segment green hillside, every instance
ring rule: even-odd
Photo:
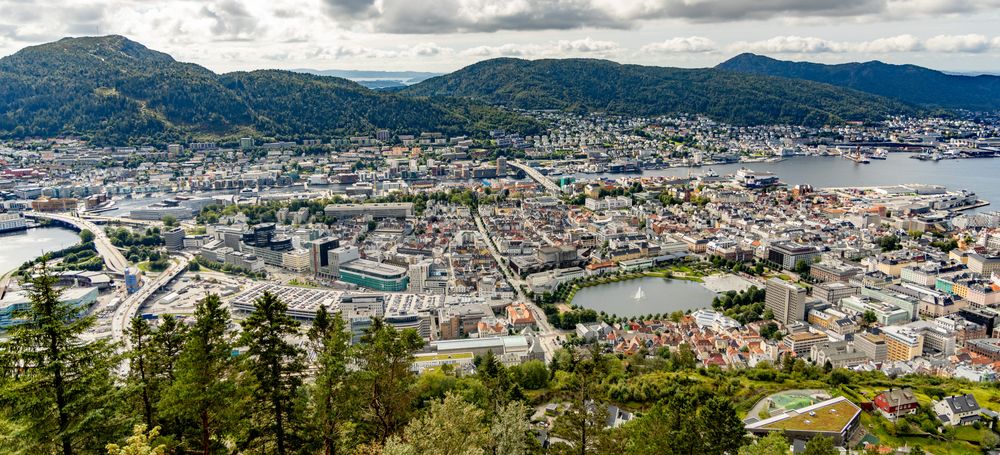
[[[223,137],[240,134],[254,134],[278,138],[292,138],[336,134],[355,134],[385,128],[398,132],[441,131],[449,133],[475,132],[476,125],[494,122],[525,126],[529,131],[538,128],[532,123],[493,109],[470,108],[463,103],[436,101],[375,92],[346,79],[272,70],[218,75],[201,66],[180,62],[120,36],[66,39],[24,49],[0,60],[0,137],[50,136],[76,134],[109,144],[145,142],[159,143],[194,137]]]
[[[895,99],[903,102],[931,107],[976,110],[991,110],[1000,109],[1000,76],[983,75],[977,76],[953,75],[913,65],[894,65],[876,61],[830,65],[806,62],[795,62],[778,60],[756,54],[741,54],[717,66],[718,69],[736,72],[816,81],[854,89]]]
[[[703,114],[718,120],[740,125],[790,123],[814,126],[856,120],[877,120],[892,114],[914,114],[919,110],[903,103],[856,91],[819,83],[737,73],[712,69],[683,69],[620,64],[604,60],[581,59],[543,60],[531,61],[505,58],[482,61],[451,74],[429,79],[401,92],[430,96],[457,96],[524,109],[559,109],[573,111],[599,111],[631,115]]]

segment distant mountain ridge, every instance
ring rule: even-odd
[[[739,125],[789,123],[815,126],[852,120],[877,120],[892,114],[914,114],[921,111],[907,104],[862,92],[815,82],[738,73],[716,69],[687,69],[619,64],[611,61],[590,59],[562,59],[528,60],[500,58],[480,62],[446,75],[432,78],[403,90],[399,93],[435,97],[444,96],[459,97],[524,109],[561,109],[581,112],[598,111],[620,114],[648,116],[678,114],[702,114],[721,121]]]
[[[498,105],[526,109],[551,109],[647,116],[694,114],[737,125],[778,124],[823,125],[851,121],[876,121],[895,114],[918,115],[926,111],[907,103],[826,83],[742,73],[726,69],[684,69],[620,64],[605,60],[579,59],[545,60],[496,59],[479,62],[450,74],[433,77],[406,88],[390,84],[376,92],[344,78],[277,70],[263,70],[217,74],[196,64],[185,63],[120,36],[68,38],[27,48],[0,59],[0,138],[47,137],[77,134],[100,144],[157,143],[204,139],[215,140],[251,135],[277,139],[296,139],[371,132],[383,128],[398,132],[439,131],[448,134],[482,134],[495,128],[537,135],[542,125],[525,115],[494,107]],[[351,72],[352,77],[383,74],[379,72]],[[400,72],[401,76],[424,77],[428,73]]]
[[[442,73],[411,71],[390,71],[368,70],[337,70],[295,69],[291,71],[326,76],[338,77],[354,81],[360,83],[371,81],[395,81],[402,85],[411,85],[433,77],[442,75]]]
[[[164,142],[187,138],[212,138],[249,134],[279,138],[293,138],[339,134],[352,134],[382,128],[403,132],[436,131],[460,133],[484,126],[483,118],[523,126],[524,121],[498,110],[461,103],[432,100],[374,92],[346,79],[274,70],[262,70],[218,75],[201,66],[180,61],[120,36],[69,38],[26,48],[0,60],[0,137],[56,136],[70,134],[83,135],[101,143]]]
[[[950,74],[914,65],[895,65],[876,61],[827,65],[818,63],[785,61],[754,54],[744,53],[717,65],[717,69],[741,73],[780,77],[820,82],[853,89],[891,98],[904,102],[927,107],[939,107],[953,109],[984,110],[1000,109],[1000,76],[988,75],[971,76]]]

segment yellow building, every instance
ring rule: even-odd
[[[892,326],[883,329],[886,336],[887,358],[888,361],[908,361],[913,359],[922,355],[923,349],[923,335],[909,328]]]

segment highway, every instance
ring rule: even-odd
[[[541,174],[539,171],[528,165],[518,161],[513,161],[508,163],[508,164],[525,172],[528,176],[530,178],[541,184],[546,190],[556,196],[562,195],[562,189],[553,180]]]
[[[88,214],[84,213],[82,217],[88,220],[104,222],[111,224],[127,225],[139,227],[151,227],[158,226],[162,227],[163,223],[159,221],[143,220],[121,217],[110,217],[93,214]]]
[[[98,253],[104,260],[106,265],[109,270],[119,275],[124,274],[124,270],[129,266],[129,263],[119,250],[112,244],[110,240],[105,234],[103,229],[90,221],[70,215],[49,213],[35,213],[26,214],[27,217],[55,220],[75,226],[80,230],[86,229],[91,231],[95,237],[94,243]]]
[[[128,328],[132,318],[136,316],[144,303],[161,288],[172,280],[187,267],[190,259],[187,255],[183,255],[181,260],[173,263],[163,272],[156,276],[152,281],[144,283],[142,287],[134,294],[126,296],[115,310],[111,324],[112,340],[120,343],[122,347],[127,348],[127,341],[125,337],[125,332]],[[123,287],[120,292],[126,292]]]
[[[510,271],[496,247],[493,239],[489,234],[479,214],[474,212],[474,217],[479,231],[485,241],[492,256],[509,284],[514,288],[517,302],[524,303],[532,313],[539,331],[539,339],[545,355],[546,363],[551,362],[557,349],[561,346],[559,339],[561,332],[553,327],[548,321],[544,311],[526,296],[522,288],[525,283]]]

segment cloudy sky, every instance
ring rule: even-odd
[[[0,0],[0,56],[12,53],[21,48],[70,36],[121,34],[186,61],[196,62],[219,72],[261,68],[380,69],[450,71],[479,60],[503,56],[527,58],[574,57],[606,58],[621,62],[682,67],[711,66],[741,52],[754,52],[784,59],[839,62],[877,59],[897,63],[912,63],[950,71],[1000,72],[1000,0],[197,0],[175,1],[151,0]]]

